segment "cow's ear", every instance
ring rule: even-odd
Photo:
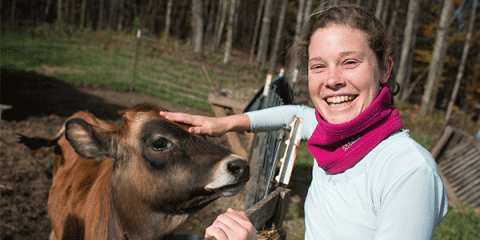
[[[110,131],[91,125],[84,120],[80,118],[73,118],[66,122],[65,127],[66,127],[65,136],[67,140],[72,146],[77,154],[82,157],[88,159],[102,160],[107,157],[114,157],[117,149],[116,140],[115,142],[114,132]]]

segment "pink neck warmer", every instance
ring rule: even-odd
[[[319,166],[329,174],[333,174],[342,172],[352,167],[382,141],[402,127],[402,123],[397,109],[389,105],[391,97],[388,87],[384,87],[370,106],[354,119],[348,122],[340,124],[331,124],[327,122],[322,118],[317,110],[315,111],[318,124],[307,144],[309,150],[316,160]]]

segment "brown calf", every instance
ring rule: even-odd
[[[169,121],[160,116],[158,112],[166,110],[152,104],[140,104],[121,113],[124,123],[120,128],[106,123],[87,112],[79,112],[70,117],[55,140],[35,141],[42,146],[55,146],[55,160],[53,174],[53,181],[48,200],[48,209],[54,235],[59,239],[162,239],[170,237],[173,230],[186,220],[188,216],[210,203],[221,196],[232,196],[238,193],[249,179],[249,166],[244,159],[219,146],[210,143],[203,137],[193,135],[186,131],[186,127]],[[22,136],[21,142],[33,148],[29,143],[30,139]]]

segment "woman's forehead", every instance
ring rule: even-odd
[[[326,53],[334,53],[343,56],[355,54],[365,54],[370,51],[372,51],[369,46],[365,34],[362,30],[356,29],[346,25],[333,25],[329,27],[317,29],[317,31],[312,35],[310,43],[308,47],[310,57],[318,57],[316,55],[320,55]]]

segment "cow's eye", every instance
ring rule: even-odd
[[[172,143],[167,140],[168,139],[162,138],[160,138],[152,142],[151,147],[152,145],[153,150],[158,151],[162,151],[167,149],[172,146]]]

